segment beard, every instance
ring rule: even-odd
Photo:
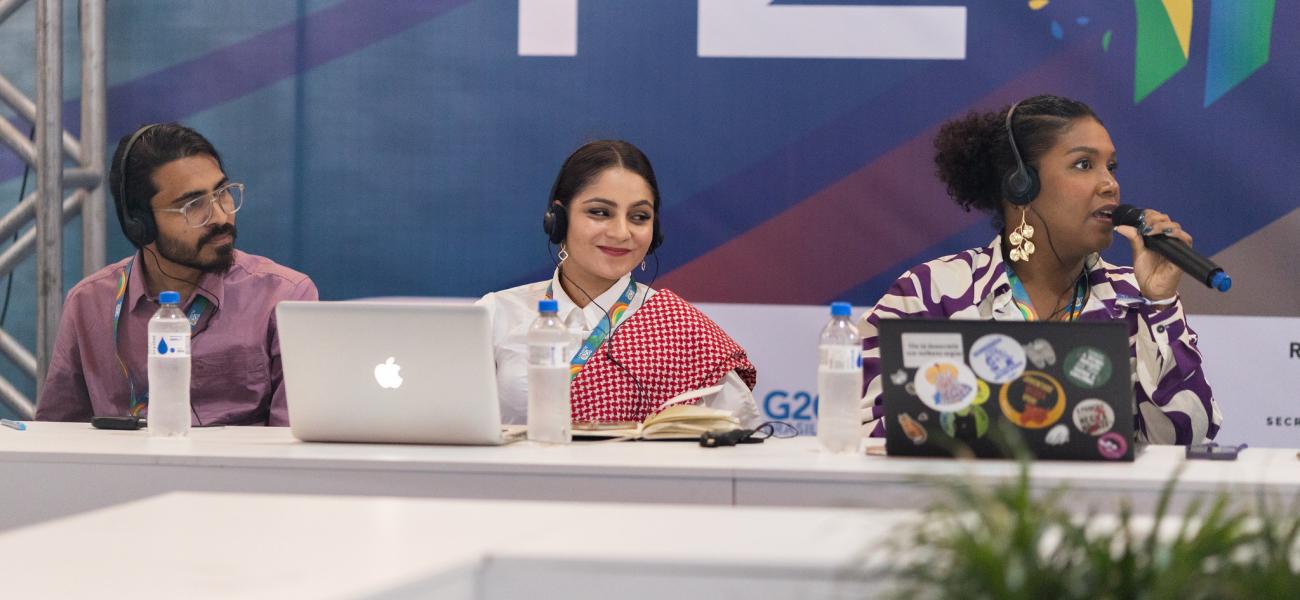
[[[229,223],[210,228],[197,242],[192,248],[180,242],[160,235],[157,240],[157,249],[162,256],[171,262],[195,269],[203,273],[213,273],[224,274],[233,265],[233,242],[237,237],[237,230],[234,224]],[[199,256],[203,248],[211,239],[228,233],[233,241],[216,248],[216,257],[209,261],[201,261]]]

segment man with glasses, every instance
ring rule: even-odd
[[[204,136],[177,123],[148,125],[121,139],[114,156],[109,180],[122,230],[138,252],[89,276],[70,290],[36,412],[37,420],[88,421],[94,416],[147,415],[148,402],[147,357],[147,323],[159,306],[157,298],[164,289],[177,291],[191,324],[191,397],[193,425],[288,425],[274,308],[282,300],[317,300],[317,288],[307,276],[261,257],[235,250],[235,216],[243,205],[245,187],[226,178],[219,153]]]

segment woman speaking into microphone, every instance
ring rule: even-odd
[[[1177,293],[1181,272],[1178,267],[1144,245],[1142,235],[1157,232],[1191,245],[1192,237],[1167,215],[1150,209],[1144,212],[1145,231],[1112,224],[1111,213],[1120,203],[1116,150],[1104,125],[1088,106],[1072,99],[1037,95],[997,112],[972,114],[943,124],[935,140],[937,174],[958,206],[991,214],[997,234],[988,245],[926,262],[905,272],[862,319],[864,378],[864,421],[880,421],[881,380],[877,327],[881,318],[941,318],[1020,321],[1045,320],[1120,320],[1128,323],[1130,352],[1135,361],[1135,392],[1139,441],[1170,444],[1200,443],[1215,436],[1223,419],[1202,370],[1196,334],[1189,326]],[[1133,267],[1110,265],[1097,254],[1109,246],[1116,232],[1130,241]]]
[[[575,422],[642,421],[675,395],[721,384],[721,390],[701,400],[710,407],[730,410],[746,427],[754,427],[760,419],[752,394],[757,375],[744,350],[706,316],[668,289],[657,291],[638,279],[647,273],[646,255],[654,252],[664,239],[659,217],[660,195],[651,163],[637,147],[624,141],[599,140],[581,146],[564,162],[548,197],[544,215],[544,232],[558,248],[557,266],[551,279],[487,294],[479,302],[492,314],[498,387],[505,423],[525,423],[527,407],[527,334],[541,299],[555,299],[559,318],[581,334],[581,348],[570,361],[572,417]]]

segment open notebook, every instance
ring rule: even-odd
[[[711,431],[732,431],[740,428],[739,420],[730,411],[682,403],[719,392],[723,386],[718,385],[681,394],[662,403],[666,407],[642,422],[616,422],[610,423],[578,422],[573,425],[573,435],[575,439],[671,440],[697,440],[704,433]]]

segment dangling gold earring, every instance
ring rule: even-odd
[[[1013,262],[1020,261],[1028,262],[1035,249],[1034,242],[1030,241],[1034,234],[1034,228],[1030,225],[1026,223],[1025,216],[1026,209],[1021,207],[1021,221],[1020,225],[1013,229],[1007,238],[1012,247],[1009,253],[1009,257]]]
[[[559,251],[557,256],[559,263],[563,263],[567,259],[569,255],[566,248],[564,244],[562,243]]]

